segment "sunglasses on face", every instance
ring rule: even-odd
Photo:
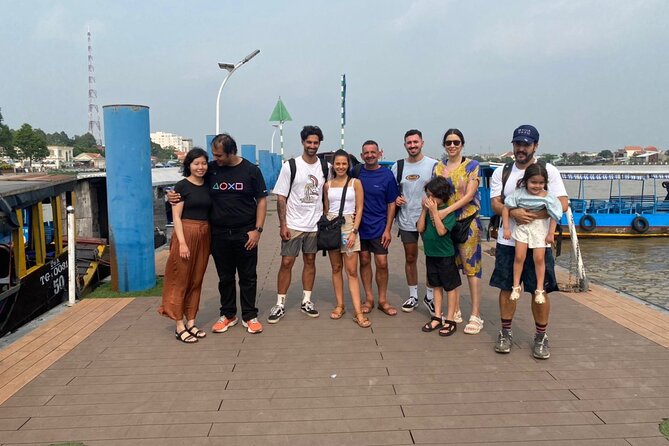
[[[446,146],[452,146],[450,145],[456,146],[456,147],[461,145],[461,141],[459,140],[455,140],[451,141],[447,140],[444,144]]]

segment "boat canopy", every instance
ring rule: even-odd
[[[65,175],[49,175],[39,174],[37,175],[18,175],[0,179],[0,215],[4,214],[9,217],[10,224],[17,227],[18,224],[13,209],[25,207],[42,201],[46,199],[74,189],[76,185],[76,177]]]
[[[669,179],[669,172],[665,173],[659,172],[640,172],[624,173],[620,172],[616,173],[597,173],[575,172],[561,172],[561,178],[569,180],[640,180],[640,181],[648,179]]]

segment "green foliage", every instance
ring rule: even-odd
[[[669,439],[669,419],[665,418],[659,426],[659,429],[661,433],[665,436],[665,438]]]
[[[91,293],[84,297],[86,298],[104,298],[127,297],[148,297],[161,296],[163,287],[163,277],[157,277],[155,287],[148,290],[133,292],[121,292],[113,291],[110,282],[103,282]]]
[[[164,148],[157,143],[151,142],[151,156],[155,156],[159,161],[166,161],[175,158],[174,152],[175,148],[171,146]]]
[[[548,153],[546,153],[541,155],[538,157],[541,161],[542,160],[547,163],[553,164],[553,163],[559,156],[556,154]]]
[[[41,160],[49,156],[49,152],[47,148],[46,139],[40,133],[35,131],[29,124],[25,123],[14,134],[14,145],[18,147],[19,149],[18,157],[22,159],[26,158],[31,162]]]
[[[70,138],[64,131],[56,132],[46,135],[47,145],[66,146],[74,146],[74,140]]]
[[[8,126],[3,123],[3,117],[0,111],[0,154],[6,156],[13,158],[15,158],[17,154],[16,153],[13,146],[13,138],[12,133]]]
[[[609,150],[603,150],[598,153],[598,156],[605,159],[609,159],[613,158],[613,153]]]
[[[75,134],[73,141],[73,145],[74,149],[73,154],[75,157],[82,153],[100,153],[98,148],[97,143],[93,135],[89,133],[80,136]]]

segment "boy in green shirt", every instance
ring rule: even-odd
[[[417,223],[417,231],[423,234],[424,251],[426,256],[427,282],[429,286],[434,288],[434,294],[435,316],[421,328],[425,332],[429,332],[439,329],[439,336],[449,336],[456,332],[457,326],[453,320],[456,303],[456,295],[455,291],[461,284],[460,275],[455,262],[455,249],[449,234],[456,222],[455,216],[452,212],[442,219],[439,219],[438,211],[446,207],[446,203],[453,193],[453,188],[445,177],[435,177],[426,184],[425,188],[426,196],[423,200],[422,211]],[[443,320],[441,308],[444,288],[447,293],[447,317]]]

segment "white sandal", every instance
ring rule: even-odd
[[[520,298],[520,294],[522,291],[522,289],[520,285],[518,286],[512,286],[512,290],[510,295],[509,298],[512,301],[518,300]]]
[[[545,290],[535,290],[535,293],[534,300],[536,304],[544,304],[546,299],[545,298]]]
[[[482,329],[484,324],[484,320],[478,316],[472,315],[464,329],[464,333],[474,335],[479,333]]]

